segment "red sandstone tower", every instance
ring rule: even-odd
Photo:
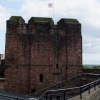
[[[51,18],[47,18],[31,17],[31,19],[26,24],[23,18],[19,16],[13,16],[8,20],[7,21],[6,42],[5,62],[6,66],[5,73],[6,82],[5,87],[5,91],[7,91],[17,93],[28,94],[39,90],[44,88],[48,86],[64,80],[68,78],[70,78],[79,74],[82,72],[82,43],[81,28],[81,24],[75,19],[63,19],[63,18],[58,21],[57,25],[53,25],[55,24]]]

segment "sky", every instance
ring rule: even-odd
[[[0,52],[1,54],[5,54],[5,48],[6,24],[6,20],[7,20],[12,16],[22,16],[24,19],[26,23],[27,23],[29,19],[33,16],[34,17],[51,17],[54,21],[55,25],[61,18],[72,18],[76,19],[81,23],[81,27],[82,41],[82,46],[83,64],[100,64],[100,0],[0,0],[0,37]],[[49,2],[50,3],[53,3],[53,7],[51,8],[48,7]]]

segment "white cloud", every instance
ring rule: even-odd
[[[7,1],[14,2],[20,2],[20,0],[9,0]]]
[[[0,20],[1,18],[0,23],[0,30],[6,29],[6,20],[8,19],[10,15],[9,11],[7,11],[1,4],[0,6]]]
[[[100,50],[99,52],[100,46],[100,38],[95,37],[97,38],[94,37],[90,37],[85,35],[84,37],[83,35],[83,54],[100,54]]]
[[[100,65],[100,54],[83,54],[83,64],[96,64]]]
[[[1,18],[0,23],[0,53],[4,54],[5,50],[5,40],[6,26],[6,20],[10,17],[10,13],[6,8],[1,5],[0,6],[0,20]]]
[[[89,44],[83,44],[83,46],[89,47],[93,44],[91,43],[87,43]]]
[[[51,9],[50,8],[48,12],[48,2],[47,1],[43,2],[45,1],[31,0],[25,0],[25,1],[22,5],[21,10],[20,8],[20,13],[27,19],[28,17],[28,19],[33,16],[37,16],[42,17],[47,16],[48,17],[49,16],[49,12],[51,12],[52,8]]]

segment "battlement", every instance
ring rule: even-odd
[[[7,33],[18,34],[34,34],[38,33],[41,34],[39,33],[48,34],[53,34],[57,33],[64,34],[75,34],[73,35],[78,34],[82,33],[80,32],[81,28],[81,24],[77,21],[79,20],[73,19],[68,19],[64,18],[60,19],[57,23],[57,25],[54,25],[54,22],[52,18],[38,17],[31,17],[28,22],[29,23],[25,23],[24,19],[20,16],[11,16],[9,20],[7,20]]]

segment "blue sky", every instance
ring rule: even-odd
[[[83,64],[100,64],[100,0],[0,0],[0,20],[1,18],[0,25],[0,41],[1,39],[0,46],[0,53],[4,54],[5,52],[5,42],[6,24],[6,20],[7,20],[13,15],[17,16],[21,16],[25,19],[26,23],[32,16],[43,17],[52,17],[55,23],[62,18],[72,18],[76,19],[81,23],[82,27],[83,45]],[[54,18],[53,15],[53,8],[48,8],[48,3],[54,3]]]

